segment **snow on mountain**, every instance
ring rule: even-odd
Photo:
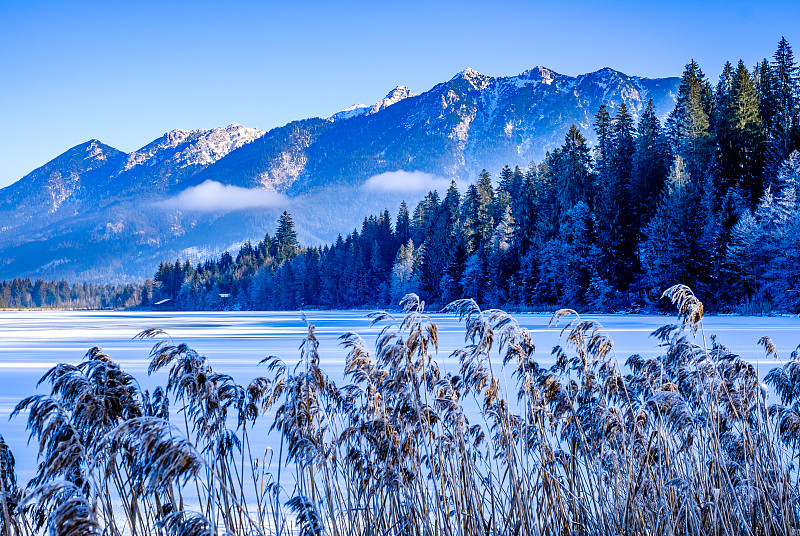
[[[487,87],[496,78],[484,75],[467,66],[466,69],[456,74],[450,81],[451,82],[458,80],[463,80],[470,84],[475,90],[481,90]]]
[[[500,169],[504,164],[526,166],[560,144],[571,124],[578,125],[591,143],[595,139],[591,124],[599,106],[606,103],[612,110],[625,101],[635,120],[651,97],[662,120],[674,106],[678,78],[650,79],[634,77],[607,68],[573,78],[540,66],[511,77],[488,77],[470,68],[416,96],[401,85],[372,107],[356,105],[327,119],[314,118],[295,122],[273,130],[198,174],[197,180],[234,181],[238,186],[263,188],[292,195],[304,194],[334,185],[358,185],[373,175],[396,170],[417,171],[463,180],[474,178],[481,169]]]
[[[371,107],[368,105],[360,103],[356,103],[345,109],[330,116],[329,120],[337,121],[344,120],[364,115],[370,111]]]
[[[385,98],[379,101],[370,108],[368,114],[374,114],[398,102],[407,98],[416,96],[416,94],[412,93],[408,87],[404,86],[398,86],[389,92]]]
[[[0,212],[11,211],[5,219],[5,224],[23,224],[31,219],[56,212],[66,203],[79,197],[93,177],[104,174],[108,166],[115,166],[126,154],[95,139],[76,146],[70,149],[44,165],[36,169],[15,183],[0,190]]]
[[[177,155],[177,159],[183,162],[183,166],[196,165],[206,166],[212,164],[232,151],[263,136],[265,132],[254,128],[247,128],[235,123],[223,128],[215,128],[199,138],[197,142],[186,148]]]
[[[404,86],[398,86],[387,94],[387,96],[371,106],[359,103],[351,106],[329,117],[329,120],[335,121],[339,121],[377,113],[398,102],[407,98],[416,96],[416,94],[412,93],[408,87]]]
[[[167,133],[144,147],[130,154],[124,166],[117,173],[121,174],[141,165],[153,166],[164,161],[169,161],[178,168],[183,168],[189,166],[206,166],[215,162],[230,152],[262,136],[264,131],[235,124],[210,130],[185,130],[177,129]]]

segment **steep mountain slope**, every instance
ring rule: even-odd
[[[126,154],[96,140],[91,140],[72,148],[13,184],[0,191],[0,214],[2,218],[0,240],[13,238],[12,230],[22,226],[34,228],[60,218],[75,216],[85,186],[103,179],[124,161]]]
[[[540,66],[513,77],[489,77],[469,69],[419,95],[400,85],[372,106],[356,105],[330,117],[299,120],[266,132],[236,125],[210,130],[174,130],[129,155],[94,140],[74,147],[0,192],[0,278],[24,276],[100,281],[140,278],[152,271],[158,260],[215,255],[246,240],[262,238],[285,207],[294,214],[301,240],[307,244],[328,241],[359,226],[364,215],[388,207],[393,213],[402,198],[414,204],[425,191],[368,191],[360,187],[371,176],[390,171],[420,171],[439,177],[472,180],[483,167],[494,173],[505,164],[526,166],[560,144],[570,124],[578,124],[590,141],[593,116],[602,103],[614,110],[623,101],[636,118],[650,98],[662,118],[674,107],[678,78],[644,79],[607,69],[575,77],[565,76]],[[254,188],[288,195],[280,206],[235,211],[207,212],[179,209],[162,201],[210,180],[232,187]],[[235,189],[233,195],[248,195]]]
[[[334,126],[334,121],[315,118],[292,122],[270,131],[247,147],[233,152],[194,177],[191,183],[198,184],[208,180],[213,180],[221,183],[251,188],[262,188],[273,191],[284,192],[294,183],[305,168],[308,162],[307,150],[318,139],[320,135]]]

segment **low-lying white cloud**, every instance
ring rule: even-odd
[[[396,171],[386,172],[371,177],[366,180],[362,187],[367,190],[377,191],[400,192],[409,191],[407,192],[437,190],[441,192],[446,191],[450,184],[450,180],[439,176],[419,171],[409,171],[400,170]]]
[[[289,200],[285,195],[261,189],[251,189],[228,185],[224,185],[215,181],[208,180],[197,186],[188,188],[175,196],[165,199],[157,204],[164,208],[198,212],[223,213],[247,209],[282,207],[288,204]]]

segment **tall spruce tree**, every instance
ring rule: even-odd
[[[291,258],[296,254],[299,244],[297,238],[297,234],[294,227],[294,222],[290,214],[285,210],[279,218],[276,233],[276,238],[275,242],[276,252],[275,256],[279,263],[286,259]]]
[[[762,124],[767,136],[771,131],[771,125],[775,112],[774,83],[771,66],[769,62],[765,57],[757,66],[755,70],[756,75],[755,79],[755,83],[759,101],[759,108]]]
[[[456,183],[452,181],[443,201],[439,206],[431,221],[428,233],[422,247],[420,277],[421,291],[423,298],[432,303],[438,303],[441,299],[441,282],[452,260],[454,240],[454,235],[457,228],[460,198]]]
[[[607,180],[610,174],[612,150],[612,121],[606,105],[602,104],[595,115],[594,129],[597,139],[595,154],[595,170],[598,176],[598,182],[601,184]]]
[[[669,130],[675,153],[680,156],[684,162],[688,173],[697,180],[707,175],[710,170],[715,146],[713,129],[711,123],[713,91],[696,61],[692,60],[685,68],[679,87],[676,107],[668,119]]]
[[[714,125],[717,148],[716,169],[715,176],[718,188],[726,192],[730,187],[737,183],[738,171],[736,166],[737,150],[732,120],[734,93],[733,87],[735,74],[732,64],[728,61],[724,66],[715,90]]]
[[[800,99],[800,74],[794,58],[792,49],[785,37],[781,38],[771,66],[772,76],[772,96],[774,108],[774,114],[770,122],[770,128],[768,136],[767,174],[770,179],[774,178],[783,162],[793,150],[800,148],[800,122],[799,118],[800,110],[798,103]]]
[[[744,63],[740,59],[733,79],[730,118],[731,128],[734,141],[735,152],[730,155],[735,164],[736,182],[748,195],[752,206],[756,204],[763,192],[764,150],[766,141],[760,114],[758,95],[754,80]]]
[[[493,215],[494,209],[494,194],[490,176],[487,171],[483,170],[480,175],[477,183],[469,187],[463,204],[462,215],[470,253],[478,253],[483,254],[487,247],[494,228],[494,219]]]
[[[410,217],[408,207],[404,199],[401,203],[396,220],[395,229],[395,235],[397,240],[401,245],[406,243],[410,238],[411,234],[410,225]]]
[[[606,148],[607,154],[603,158],[606,175],[598,175],[596,214],[597,239],[601,252],[601,273],[608,284],[620,291],[626,290],[637,270],[636,239],[631,201],[631,185],[633,177],[634,135],[633,119],[628,112],[626,105],[622,102],[610,126]],[[602,125],[598,125],[595,129],[600,130]]]
[[[551,166],[557,195],[559,211],[563,212],[582,200],[591,207],[594,201],[593,196],[594,189],[592,184],[590,151],[585,137],[580,133],[580,129],[573,124],[566,135],[564,144],[551,155]]]
[[[699,188],[693,179],[688,175],[685,164],[680,156],[676,156],[656,212],[644,230],[644,239],[641,247],[645,281],[649,296],[654,299],[658,298],[664,289],[678,283],[686,284],[693,287],[697,280],[697,263],[701,256],[698,246],[698,239],[701,235],[704,220],[698,216],[701,208]]]
[[[423,244],[429,230],[429,225],[439,206],[440,199],[437,191],[431,191],[417,204],[410,222],[410,235],[415,244]]]
[[[651,98],[642,114],[638,123],[633,162],[633,177],[631,187],[632,212],[635,219],[635,226],[638,235],[642,227],[650,218],[655,210],[658,199],[669,171],[671,158],[669,152],[669,148],[660,122],[656,114],[654,103]]]

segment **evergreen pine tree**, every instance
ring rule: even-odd
[[[745,210],[731,230],[729,241],[726,247],[724,267],[724,279],[726,283],[726,293],[729,300],[750,301],[754,296],[757,288],[756,275],[755,255],[754,251],[757,234],[757,226],[756,221],[749,210]]]
[[[610,173],[610,161],[612,154],[612,149],[611,145],[612,139],[612,130],[611,117],[605,104],[602,104],[595,116],[594,128],[597,138],[597,142],[595,154],[595,170],[598,175],[598,182],[601,184],[608,180]]]
[[[670,156],[668,146],[652,100],[650,100],[641,116],[638,124],[633,161],[633,177],[631,187],[632,212],[635,218],[635,225],[638,236],[642,227],[650,218],[654,212],[665,181],[669,171]]]
[[[275,245],[276,249],[276,257],[279,263],[286,259],[292,258],[297,253],[298,245],[297,234],[294,228],[294,223],[290,214],[285,210],[279,218],[276,233]]]
[[[400,301],[406,294],[418,291],[418,276],[419,262],[418,253],[414,246],[413,241],[409,240],[406,244],[402,245],[398,251],[393,267],[391,275],[391,297],[394,304]]]
[[[586,202],[580,201],[563,214],[558,234],[547,241],[539,251],[538,274],[536,285],[536,299],[541,303],[551,303],[560,306],[585,306],[589,300],[587,293],[597,275],[597,268],[600,264],[594,237],[595,218]]]
[[[426,239],[420,250],[420,291],[424,299],[431,303],[439,303],[441,299],[441,281],[451,261],[454,234],[457,230],[460,196],[456,184],[452,181],[445,197],[432,217]]]
[[[774,82],[771,67],[769,61],[765,58],[758,65],[756,69],[756,87],[759,100],[759,107],[762,124],[764,129],[767,134],[772,130],[771,126],[772,120],[775,114]]]
[[[535,182],[536,180],[536,167],[532,162],[527,172],[523,175],[518,192],[512,205],[512,216],[514,220],[514,242],[513,247],[516,253],[515,257],[520,260],[531,246],[534,226],[536,219],[536,215],[534,212],[534,205],[536,198]]]
[[[397,217],[395,227],[395,236],[397,240],[401,245],[406,243],[410,237],[410,218],[407,204],[404,199],[401,203]]]
[[[770,122],[770,130],[768,134],[767,177],[773,179],[782,163],[793,150],[800,148],[800,107],[797,103],[800,99],[800,72],[794,58],[792,49],[787,40],[782,38],[773,59],[772,66],[772,96],[774,108],[774,114]]]
[[[578,202],[585,201],[589,206],[593,206],[593,192],[590,168],[591,161],[589,148],[584,137],[576,126],[572,124],[565,138],[565,142],[560,149],[554,152],[551,158],[555,189],[557,193],[559,210],[563,212]]]
[[[511,259],[514,234],[514,222],[511,207],[507,206],[504,213],[495,228],[491,240],[491,246],[488,256],[487,266],[489,274],[488,285],[488,293],[491,303],[503,305],[509,302],[509,283],[512,277],[514,264]]]
[[[699,217],[701,207],[698,187],[687,173],[685,165],[681,157],[677,156],[673,165],[659,205],[655,214],[644,230],[644,239],[641,245],[641,256],[644,272],[644,281],[651,297],[658,298],[665,289],[675,284],[681,283],[694,287],[697,280],[697,263],[701,256],[697,242],[702,233],[703,219]]]
[[[722,191],[726,191],[737,182],[738,171],[736,167],[737,153],[736,140],[733,132],[734,122],[732,118],[734,106],[734,71],[731,62],[726,62],[717,85],[715,93],[714,119],[713,121],[718,152],[716,160],[716,177],[717,185]]]
[[[697,62],[693,60],[686,67],[679,86],[676,107],[669,117],[668,123],[675,154],[683,159],[688,173],[697,180],[707,175],[710,169],[714,151],[714,135],[711,122],[713,92]]]
[[[625,290],[632,281],[632,277],[638,270],[636,252],[636,238],[631,201],[631,185],[633,177],[634,135],[633,120],[627,109],[626,105],[622,103],[610,126],[607,142],[607,153],[604,158],[607,176],[598,178],[604,182],[598,183],[596,210],[597,241],[601,251],[601,273],[607,283],[620,291]]]
[[[494,196],[490,177],[487,171],[483,170],[480,175],[477,183],[469,187],[464,202],[461,220],[464,224],[470,253],[477,252],[482,254],[489,245],[489,240],[494,229],[493,206]]]
[[[426,237],[429,229],[430,222],[439,206],[439,197],[438,192],[434,191],[428,193],[417,205],[414,211],[410,227],[410,234],[411,238],[416,244],[420,244],[424,243]]]
[[[734,141],[735,152],[730,156],[735,164],[736,176],[736,182],[749,196],[750,201],[754,205],[763,192],[763,177],[765,137],[760,115],[759,102],[757,91],[754,81],[744,63],[740,60],[733,80],[730,119]]]

